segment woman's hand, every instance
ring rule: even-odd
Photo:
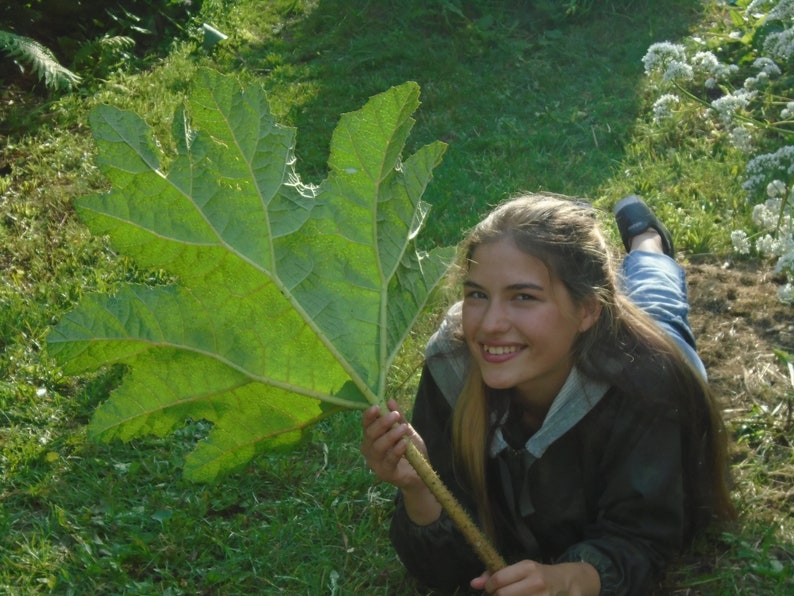
[[[524,560],[504,568],[493,574],[486,573],[471,581],[473,589],[484,590],[493,596],[526,596],[531,595],[554,596],[563,594],[574,596],[598,595],[600,591],[600,576],[592,565],[582,562],[545,565],[529,560]]]
[[[361,449],[368,466],[380,480],[391,483],[402,490],[407,515],[415,524],[426,525],[436,521],[441,513],[441,506],[404,456],[408,447],[408,441],[412,442],[426,458],[427,452],[424,442],[398,410],[395,400],[390,400],[387,405],[390,412],[382,414],[378,406],[373,406],[364,411],[362,418],[363,438]]]
[[[379,406],[373,406],[364,411],[362,419],[363,435],[361,450],[369,467],[379,479],[392,484],[402,489],[408,489],[422,482],[408,461],[403,458],[408,447],[407,440],[412,440],[426,457],[424,443],[398,410],[395,400],[390,400],[387,405],[390,411],[382,415]]]

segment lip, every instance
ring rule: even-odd
[[[527,346],[520,344],[506,344],[480,343],[480,350],[483,360],[489,363],[501,363],[512,359],[521,353]]]

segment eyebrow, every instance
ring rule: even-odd
[[[543,286],[537,284],[531,283],[518,283],[509,285],[504,289],[512,291],[529,290],[542,291],[544,290]],[[473,281],[467,279],[463,281],[463,286],[466,287],[478,289],[485,289],[481,285]]]

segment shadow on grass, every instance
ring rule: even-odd
[[[303,104],[289,106],[287,119],[298,128],[298,167],[305,179],[323,179],[330,138],[340,114],[360,108],[369,97],[408,80],[418,81],[423,92],[409,151],[438,138],[450,144],[446,156],[425,196],[445,216],[430,222],[427,233],[433,243],[451,244],[493,203],[519,191],[548,190],[591,197],[605,180],[613,176],[639,111],[638,87],[643,75],[641,59],[651,43],[681,37],[697,17],[701,2],[678,0],[660,5],[649,0],[596,1],[588,13],[571,19],[541,7],[556,3],[494,2],[439,3],[353,0],[321,0],[307,17],[286,21],[275,41],[243,47],[240,57],[248,66],[262,65],[267,87],[302,85],[310,89]],[[280,68],[268,68],[275,51],[283,62]]]

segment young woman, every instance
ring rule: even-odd
[[[462,297],[430,340],[410,425],[392,402],[383,416],[375,406],[364,412],[362,454],[378,478],[399,487],[391,529],[392,542],[407,569],[425,585],[447,591],[463,586],[496,594],[650,594],[667,561],[712,519],[734,516],[726,485],[726,434],[708,387],[689,324],[684,272],[673,260],[674,249],[669,233],[638,196],[627,197],[615,206],[615,217],[628,253],[618,276],[592,207],[585,203],[546,195],[529,195],[504,202],[477,225],[462,244],[459,266]],[[453,494],[479,521],[509,565],[494,574],[480,573],[482,564],[404,457],[406,437],[417,443]]]

